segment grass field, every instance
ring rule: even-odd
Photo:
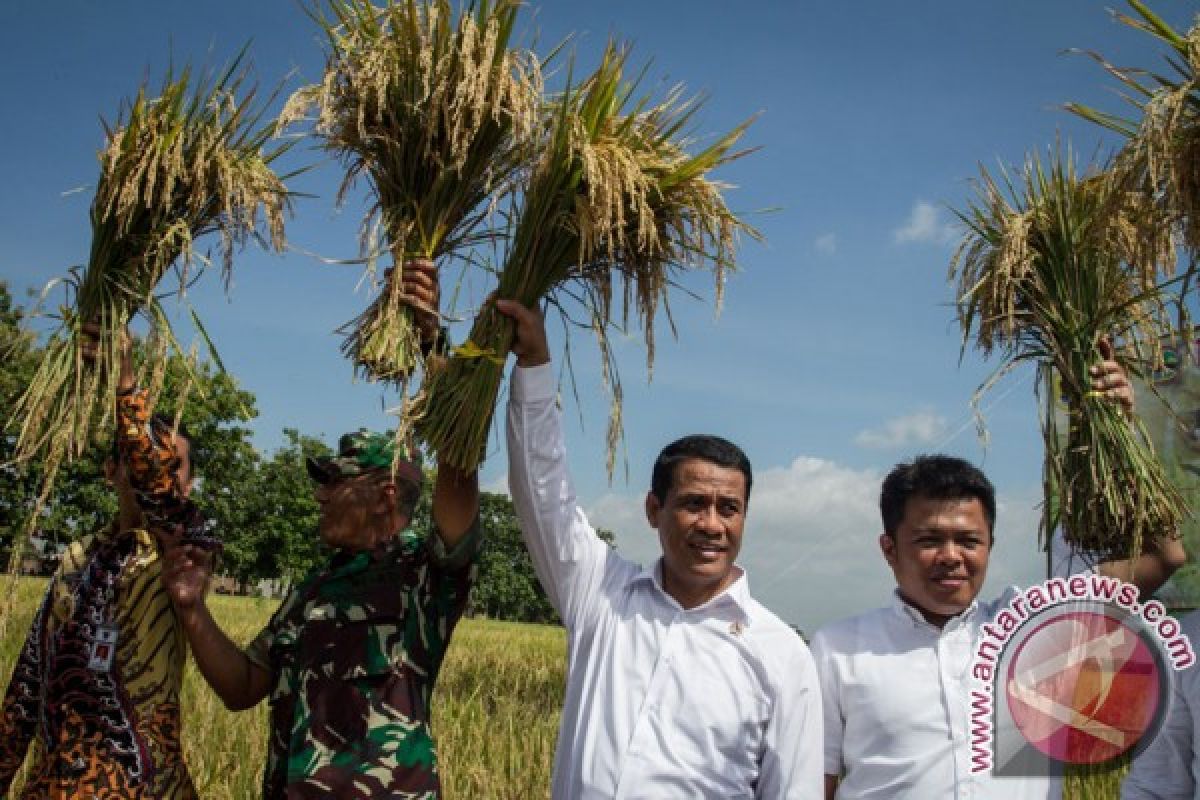
[[[524,800],[548,797],[550,773],[565,674],[565,638],[560,628],[483,620],[463,620],[456,633],[433,701],[433,723],[447,800]],[[265,754],[266,704],[237,714],[226,711],[189,662],[182,701],[185,711],[184,746],[186,759],[202,798],[257,798]],[[263,626],[277,601],[216,596],[210,599],[215,616],[235,641],[246,642]],[[26,579],[19,582],[17,605],[0,648],[0,675],[6,681],[44,588],[45,580]],[[1118,777],[1111,774],[1068,779],[1067,800],[1106,800],[1117,797]]]

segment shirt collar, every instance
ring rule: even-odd
[[[700,606],[687,610],[687,613],[707,611],[711,612],[727,608],[732,611],[737,621],[748,626],[751,622],[751,597],[748,585],[748,577],[743,569],[736,564],[732,567],[737,573],[735,580],[718,595]],[[645,566],[631,577],[627,586],[650,584],[668,603],[678,606],[678,602],[665,591],[662,580],[663,558],[659,557],[650,568]]]
[[[935,630],[939,630],[926,620],[920,610],[906,601],[901,595],[898,588],[893,590],[891,603],[891,607],[896,614],[918,627],[923,626]],[[942,631],[952,631],[972,621],[978,611],[978,600],[976,599],[962,612],[948,620]]]

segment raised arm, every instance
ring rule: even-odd
[[[127,329],[120,331],[118,391],[115,404],[116,420],[115,442],[148,528],[161,535],[166,533],[203,546],[218,546],[209,521],[189,498],[192,478],[190,460],[190,444],[176,443],[174,434],[164,429],[157,429],[153,423],[146,390],[136,387],[133,375],[130,334]],[[82,357],[90,360],[96,358],[100,328],[93,323],[83,327]]]
[[[432,513],[436,529],[446,551],[452,550],[471,528],[479,513],[478,472],[465,473],[439,460],[432,501]],[[401,271],[401,299],[412,310],[413,318],[423,344],[433,345],[439,335],[440,289],[437,270],[433,262],[427,259],[413,259],[405,262]],[[389,270],[388,280],[393,279]]]
[[[190,644],[197,666],[207,682],[230,710],[241,710],[253,707],[267,695],[271,686],[271,675],[268,670],[252,661],[220,628],[212,616],[205,601],[205,593],[211,573],[212,553],[187,543],[169,548],[163,557],[162,580]]]
[[[497,310],[513,319],[517,328],[513,350],[517,357],[509,392],[507,444],[509,465],[509,487],[525,541],[539,578],[553,604],[570,630],[576,625],[600,586],[609,549],[598,537],[578,505],[567,466],[559,412],[555,402],[554,384],[542,316],[512,301],[496,300]]]

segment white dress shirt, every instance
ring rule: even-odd
[[[990,800],[1044,800],[1061,796],[1060,779],[1000,777],[970,772],[970,668],[979,627],[1012,599],[1013,589],[990,604],[975,603],[939,630],[895,593],[892,605],[826,625],[812,638],[812,649],[822,684],[825,745],[824,773],[842,776],[836,797],[840,800],[875,798],[894,800],[940,800],[944,798]]]
[[[567,687],[554,765],[552,795],[557,800],[590,800],[602,798],[822,798],[820,691],[812,658],[801,637],[750,596],[746,576],[742,573],[727,590],[700,607],[686,610],[662,590],[661,563],[648,570],[626,560],[599,539],[577,503],[568,471],[552,370],[547,366],[513,370],[508,417],[509,484],[526,542],[541,581],[569,633]]]
[[[1200,796],[1200,663],[1173,674],[1171,700],[1166,719],[1156,737],[1146,749],[1136,757],[1121,789],[1121,800],[1191,800]],[[1200,655],[1200,612],[1194,612],[1181,619],[1181,630],[1188,636],[1195,651]]]

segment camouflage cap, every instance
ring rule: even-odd
[[[355,432],[347,433],[340,437],[337,455],[306,459],[306,466],[309,476],[317,483],[324,484],[344,478],[375,471],[391,471],[395,462],[395,478],[420,486],[424,477],[419,463],[402,457],[397,459],[397,447],[394,436],[389,433],[374,433],[361,428]]]

